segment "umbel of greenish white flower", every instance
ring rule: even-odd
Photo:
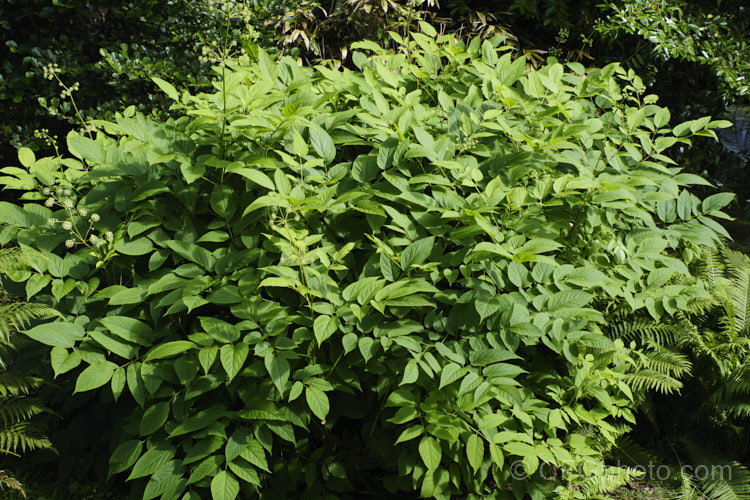
[[[112,241],[114,237],[113,233],[111,231],[107,231],[104,235],[104,238],[108,241]]]
[[[73,224],[69,221],[66,221],[62,222],[62,228],[65,230],[70,230],[73,228]]]
[[[93,222],[97,222],[100,220],[100,216],[96,213],[93,213],[90,218],[90,221]]]
[[[74,240],[70,239],[69,239],[65,241],[65,246],[68,248],[72,248],[75,244]]]

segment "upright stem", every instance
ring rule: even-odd
[[[225,32],[225,37],[221,63],[222,73],[222,105],[223,103],[222,115],[221,138],[220,137],[221,145],[220,158],[225,160],[226,151],[225,132],[227,121],[227,107],[226,84],[226,64],[228,52],[230,21],[230,16],[227,12]],[[223,182],[224,169],[221,169],[220,181]]]

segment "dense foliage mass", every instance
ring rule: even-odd
[[[49,154],[55,137],[61,138],[88,119],[112,119],[114,112],[132,104],[143,112],[164,118],[169,101],[151,90],[150,76],[173,80],[178,89],[196,90],[207,83],[208,66],[215,54],[247,50],[253,40],[272,53],[288,54],[309,65],[323,57],[351,67],[350,44],[360,39],[377,39],[389,47],[391,29],[403,35],[421,19],[429,22],[440,31],[487,38],[500,33],[534,66],[542,65],[548,55],[601,67],[615,60],[636,71],[678,118],[725,114],[727,101],[747,104],[746,85],[748,62],[745,35],[750,17],[743,0],[683,1],[620,0],[611,2],[556,0],[495,0],[491,2],[467,0],[344,0],[332,2],[317,0],[189,0],[111,2],[107,0],[69,0],[63,3],[46,0],[0,0],[0,100],[5,111],[0,118],[0,164],[12,163],[17,148],[24,146]],[[747,176],[740,167],[746,163],[707,141],[675,158],[683,165],[746,198]]]
[[[37,157],[27,148],[18,154],[24,168],[4,171],[3,186],[23,192],[21,204],[0,203],[1,244],[19,244],[33,269],[10,274],[29,297],[53,306],[68,319],[33,326],[25,335],[50,347],[49,361],[62,388],[89,396],[112,419],[109,472],[136,482],[145,498],[320,498],[383,492],[418,492],[427,497],[585,498],[613,488],[636,475],[625,468],[604,468],[603,455],[634,420],[635,406],[647,388],[665,389],[674,372],[659,373],[645,353],[602,331],[613,315],[642,314],[666,322],[709,293],[686,267],[726,233],[717,221],[732,194],[698,199],[686,188],[706,181],[675,166],[665,150],[729,124],[706,117],[669,127],[670,113],[646,95],[639,78],[616,64],[587,72],[581,64],[549,62],[536,71],[512,56],[500,38],[463,44],[422,24],[423,33],[391,34],[399,49],[391,52],[371,42],[355,43],[352,60],[357,70],[301,67],[289,57],[277,63],[261,49],[256,62],[228,61],[217,67],[212,93],[190,95],[157,78],[178,118],[160,124],[130,109],[111,122],[97,122],[97,136],[67,135],[68,157]]]

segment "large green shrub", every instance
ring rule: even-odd
[[[249,498],[316,498],[407,490],[438,498],[521,497],[526,491],[534,498],[591,496],[633,475],[624,469],[602,470],[602,451],[633,421],[633,378],[631,350],[601,333],[613,303],[648,312],[655,319],[681,311],[689,297],[707,293],[701,285],[673,285],[671,276],[689,273],[685,263],[725,232],[714,219],[731,197],[717,195],[700,201],[685,186],[706,182],[671,165],[666,149],[727,124],[706,118],[668,128],[670,113],[643,94],[639,78],[614,64],[587,73],[581,65],[550,62],[537,71],[514,59],[498,39],[462,45],[422,24],[425,33],[413,33],[394,54],[368,42],[355,46],[356,71],[300,67],[290,58],[277,63],[260,50],[257,63],[222,65],[212,94],[180,94],[168,83],[157,79],[181,118],[161,124],[127,110],[93,139],[70,133],[67,147],[76,158],[39,158],[25,148],[19,156],[24,168],[5,169],[4,187],[25,191],[23,206],[0,203],[1,243],[17,242],[30,258],[34,270],[12,276],[37,301],[46,301],[68,318],[29,329],[25,334],[51,347],[50,362],[64,388],[97,395],[98,403],[121,421],[111,431],[110,472],[138,482],[146,498]]]

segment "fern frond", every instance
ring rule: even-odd
[[[47,439],[33,423],[27,422],[18,422],[10,426],[4,428],[0,428],[0,453],[15,454],[19,451],[24,452],[36,449],[53,449],[51,442]]]
[[[738,462],[733,461],[722,464],[706,465],[706,471],[711,475],[703,479],[698,477],[700,488],[705,496],[711,499],[720,500],[741,500],[750,498],[750,471]],[[696,467],[696,477],[698,471]]]
[[[680,381],[668,375],[652,369],[643,369],[633,373],[624,374],[623,378],[634,390],[641,390],[656,391],[665,394],[670,394],[681,389],[683,385]]]
[[[22,484],[18,480],[7,474],[4,470],[0,470],[0,488],[5,487],[18,492],[23,498],[27,498],[24,490]]]
[[[735,328],[734,332],[741,333],[746,333],[748,329],[748,321],[750,318],[750,260],[743,254],[729,250],[727,250],[728,270],[728,274],[731,280],[731,286],[727,289],[727,294],[731,302]]]
[[[613,491],[641,476],[644,473],[635,469],[624,467],[605,467],[601,473],[588,475],[585,479],[581,489],[584,493],[586,498],[594,498]]]
[[[6,274],[7,272],[21,270],[27,268],[27,260],[21,248],[17,247],[8,247],[4,248],[0,248],[0,274]]]
[[[59,312],[52,308],[43,304],[20,302],[15,302],[10,304],[0,305],[0,335],[7,341],[13,329],[23,329],[32,319],[40,319],[49,318],[55,316],[62,316]]]
[[[42,379],[25,375],[11,373],[4,371],[0,371],[0,398],[11,396],[27,395],[41,387],[44,382]]]
[[[613,323],[609,326],[608,333],[611,338],[622,339],[626,344],[632,341],[642,342],[649,341],[659,345],[675,345],[684,333],[684,325],[679,324],[675,325],[663,323],[658,323],[649,318],[641,317],[636,317]]]
[[[681,318],[689,324],[689,320],[683,315],[686,313],[693,315],[704,316],[720,304],[721,302],[715,294],[702,295],[689,297],[686,303],[684,311],[680,311],[681,315]]]
[[[620,463],[624,463],[631,466],[647,466],[650,464],[660,464],[660,460],[656,456],[652,454],[642,446],[634,442],[630,435],[624,435],[617,439],[613,450]]]
[[[655,344],[649,346],[652,350],[639,353],[644,368],[656,371],[660,373],[674,377],[680,377],[690,373],[692,365],[687,355],[665,348]]]
[[[22,397],[13,397],[0,399],[0,420],[2,420],[2,426],[7,426],[19,421],[28,420],[34,416],[43,413],[47,411],[44,405],[34,398]]]
[[[711,287],[720,279],[724,278],[724,266],[719,252],[714,248],[704,247],[703,254],[699,267],[696,271],[695,274],[707,282]]]
[[[687,472],[684,469],[680,468],[678,476],[680,481],[680,485],[676,493],[675,500],[703,500],[702,494],[700,495],[698,486],[696,483],[694,478]]]

